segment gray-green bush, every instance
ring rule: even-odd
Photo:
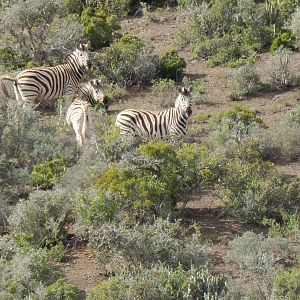
[[[184,41],[190,43],[194,49],[194,53],[197,58],[208,58],[208,62],[209,66],[213,66],[227,64],[238,59],[249,57],[257,51],[270,44],[272,40],[272,26],[266,22],[266,11],[264,5],[256,3],[252,0],[242,1],[235,1],[229,0],[227,1],[215,1],[210,5],[205,2],[192,1],[192,5],[188,6],[185,13],[189,21],[185,34]]]
[[[52,269],[47,251],[41,249],[21,248],[17,246],[16,241],[8,236],[0,236],[0,287],[1,285],[0,296],[1,299],[13,299],[17,300],[26,299],[64,299],[73,300],[77,299],[75,288],[72,285],[65,283],[61,275],[56,271]]]
[[[54,191],[38,191],[31,193],[29,199],[20,201],[16,206],[13,212],[8,219],[10,231],[11,235],[15,238],[19,245],[31,245],[37,247],[41,247],[47,245],[52,246],[60,241],[64,241],[66,234],[66,226],[71,221],[72,203],[66,194],[60,190]]]
[[[259,75],[256,72],[253,66],[249,64],[247,64],[233,70],[231,83],[230,86],[230,90],[232,99],[238,99],[241,97],[246,96],[250,96],[254,94],[260,90],[262,85],[260,79]]]
[[[297,249],[285,239],[278,239],[266,237],[262,234],[256,234],[252,232],[246,232],[240,237],[238,237],[229,243],[230,249],[227,256],[227,259],[237,264],[243,273],[242,276],[249,276],[253,290],[255,291],[257,299],[270,299],[273,291],[273,281],[278,271],[283,268],[285,263],[290,263],[290,259],[296,256]]]
[[[179,220],[172,222],[168,220],[164,220],[159,218],[152,224],[148,224],[142,225],[136,224],[130,227],[123,222],[118,224],[110,223],[106,223],[95,230],[91,230],[89,239],[92,246],[97,247],[97,257],[111,269],[117,266],[126,265],[151,267],[156,264],[159,263],[171,268],[176,268],[179,264],[185,269],[189,269],[191,265],[199,267],[207,265],[209,261],[199,232],[197,227],[185,229]]]
[[[290,59],[291,51],[288,49],[280,47],[276,52],[275,51],[269,62],[269,73],[271,78],[271,82],[274,87],[280,90],[288,87],[293,85],[295,81],[295,76],[292,72]]]
[[[104,54],[97,55],[96,63],[101,71],[109,80],[126,86],[137,85],[141,85],[149,83],[157,76],[158,70],[158,58],[153,53],[153,46],[137,37],[132,35],[126,35],[111,45]]]
[[[29,0],[24,2],[15,1],[5,4],[1,13],[1,21],[3,25],[1,28],[1,50],[12,54],[7,62],[14,65],[16,67],[21,64],[25,67],[29,60],[35,65],[52,64],[62,60],[65,51],[64,49],[74,50],[76,43],[83,38],[82,27],[77,18],[73,16],[69,16],[66,18],[58,18],[55,16],[65,17],[66,15],[64,11],[56,0],[46,1]]]
[[[129,300],[133,299],[140,300],[147,300],[162,299],[167,300],[176,299],[180,300],[197,299],[218,299],[226,293],[226,280],[224,276],[220,275],[212,275],[205,269],[192,268],[191,270],[185,271],[179,266],[175,271],[162,266],[158,266],[152,269],[138,268],[130,270],[126,270],[114,277],[106,281],[101,282],[88,292],[87,300],[103,300],[107,299],[116,300]]]

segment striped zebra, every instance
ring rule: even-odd
[[[185,135],[187,131],[187,122],[192,112],[191,103],[191,96],[192,86],[188,87],[190,88],[180,87],[178,89],[179,94],[175,101],[175,107],[161,112],[155,112],[142,110],[128,109],[121,112],[117,115],[116,122],[115,124],[120,128],[120,134],[131,134],[154,139],[158,139],[176,135]]]
[[[93,135],[92,126],[92,108],[97,102],[104,106],[105,102],[104,94],[101,81],[96,79],[94,79],[86,83],[80,84],[77,90],[77,92],[72,103],[67,110],[66,119],[68,125],[72,126],[74,130],[76,135],[76,139],[79,147],[83,145],[90,136]]]
[[[92,67],[90,56],[90,52],[87,44],[80,44],[78,48],[66,57],[66,63],[52,67],[40,67],[21,71],[15,78],[5,77],[6,76],[0,77],[0,87],[5,95],[9,97],[8,92],[3,82],[5,80],[13,81],[14,91],[17,101],[23,101],[27,104],[38,103],[42,101],[53,100],[63,95],[72,96],[76,90],[79,83],[83,77],[87,70],[88,70]]]

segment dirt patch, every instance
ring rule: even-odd
[[[63,272],[65,276],[67,281],[75,285],[78,290],[83,297],[88,290],[95,286],[99,282],[105,279],[104,270],[99,265],[95,259],[93,255],[93,250],[85,243],[76,246],[76,244],[74,248],[71,252],[68,261],[64,262],[56,263],[55,267]]]

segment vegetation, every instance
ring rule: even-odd
[[[54,107],[29,107],[13,99],[0,96],[0,299],[144,299],[214,300],[225,299],[299,299],[300,201],[299,163],[300,151],[300,110],[297,104],[298,66],[299,28],[299,10],[295,1],[214,0],[210,3],[198,0],[140,1],[136,0],[90,1],[75,0],[49,1],[26,0],[22,1],[2,1],[0,5],[1,32],[0,61],[1,76],[14,76],[24,68],[54,65],[62,62],[65,54],[73,50],[79,42],[90,43],[92,50],[93,68],[88,76],[101,76],[108,105],[92,113],[96,141],[78,152],[72,128],[66,127],[63,120],[70,99],[59,98]],[[193,86],[191,115],[187,136],[161,140],[144,140],[129,136],[121,136],[118,128],[114,126],[116,113],[126,108],[157,110],[173,106],[178,86]],[[75,254],[79,245],[91,249],[95,266],[102,268],[106,277],[83,295],[57,270],[62,268],[60,262]],[[177,38],[177,48],[155,48],[157,41],[139,29],[139,36],[127,34],[129,28],[121,31],[121,19],[129,16],[147,26],[164,27],[163,20],[154,16],[162,11],[168,16],[166,21],[182,25]],[[218,264],[222,255],[233,270],[231,275]],[[155,24],[137,18],[144,9]],[[211,67],[220,66],[209,73],[197,59],[205,60]],[[237,226],[240,233],[233,239],[231,226]],[[169,12],[167,8],[178,4],[178,9]],[[268,70],[263,60],[270,57]],[[233,104],[230,99],[239,101],[239,107]],[[136,103],[130,102],[132,95],[136,96]]]

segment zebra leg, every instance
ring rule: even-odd
[[[20,93],[18,88],[17,83],[14,83],[13,87],[15,95],[17,102],[21,103],[22,101],[22,97]]]

